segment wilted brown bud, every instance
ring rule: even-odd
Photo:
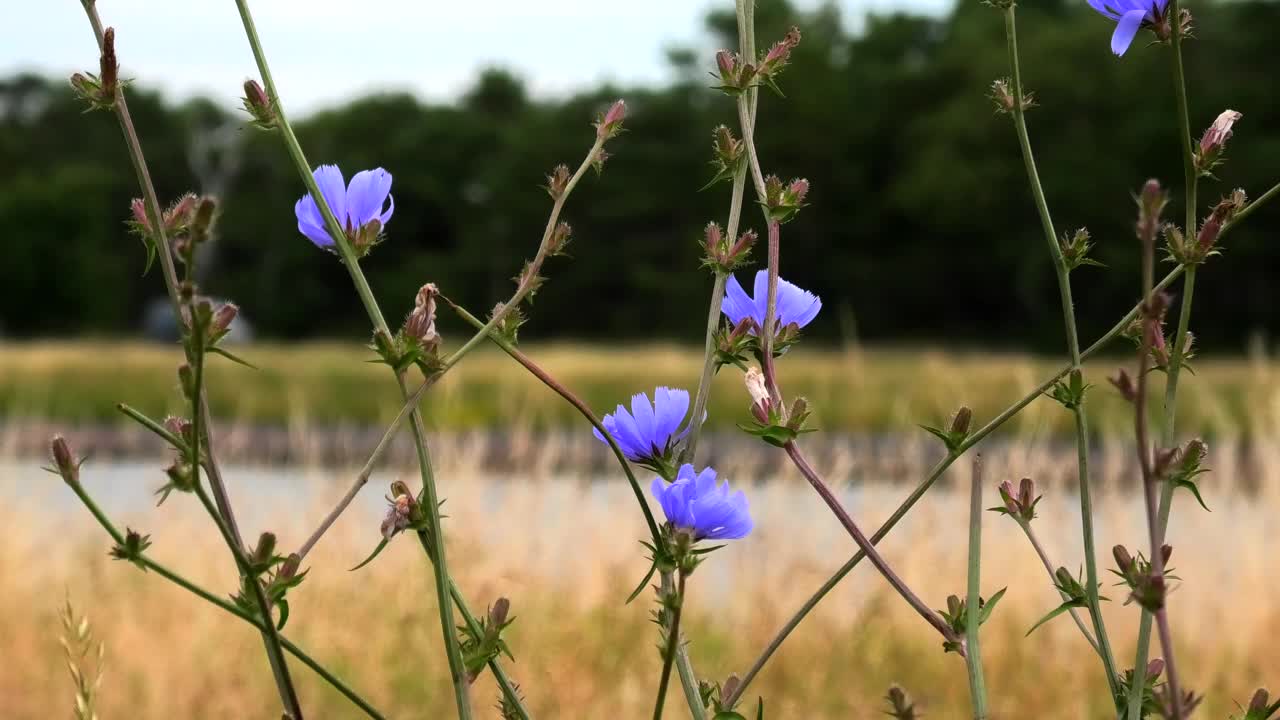
[[[1015,109],[1015,99],[1008,79],[997,79],[992,83],[989,96],[995,105],[997,112],[1012,113]]]
[[[1242,113],[1229,109],[1222,112],[1204,133],[1199,144],[1199,153],[1197,159],[1197,163],[1202,171],[1207,172],[1215,164],[1224,148],[1227,141],[1232,136],[1234,124],[1242,118]]]
[[[559,255],[563,254],[572,235],[572,227],[568,222],[560,221],[553,230],[548,247],[548,253],[553,256]]]
[[[740,678],[735,674],[730,674],[722,684],[720,690],[720,696],[721,704],[725,705],[734,694],[741,682]]]
[[[65,438],[59,435],[54,437],[51,442],[51,454],[55,468],[60,476],[68,483],[77,483],[79,479],[79,463]]]
[[[211,235],[217,210],[217,202],[213,197],[206,196],[200,198],[191,217],[189,234],[192,242],[198,245],[208,239]]]
[[[751,413],[761,423],[769,424],[772,407],[772,401],[763,373],[757,368],[753,366],[746,371],[744,378],[745,385],[752,400]]]
[[[1123,398],[1131,403],[1137,400],[1137,389],[1131,377],[1125,369],[1121,368],[1118,371],[1116,376],[1108,379],[1111,384],[1118,390]]]
[[[950,429],[952,434],[960,436],[967,436],[971,425],[972,417],[972,412],[970,408],[966,406],[961,406],[953,418]]]
[[[491,628],[500,628],[506,623],[510,608],[510,601],[504,597],[499,597],[489,610],[488,617],[489,623]]]
[[[1172,545],[1166,544],[1161,547],[1162,564],[1166,564],[1170,561],[1173,550]]]
[[[302,558],[298,553],[291,553],[281,565],[277,572],[277,579],[288,579],[293,577],[297,574]]]
[[[1243,190],[1237,189],[1228,196],[1219,201],[1201,227],[1197,236],[1198,259],[1202,260],[1214,247],[1224,227],[1246,203],[1246,196]]]
[[[1131,555],[1123,545],[1117,545],[1113,547],[1113,556],[1117,564],[1118,569],[1124,574],[1128,573],[1133,566],[1133,560]]]
[[[1262,712],[1267,709],[1269,698],[1269,692],[1264,688],[1258,688],[1253,695],[1247,708],[1248,712]]]
[[[389,508],[380,528],[382,536],[388,540],[396,534],[407,528],[411,524],[413,511],[415,504],[413,496],[406,492],[395,493],[399,490],[408,490],[401,482],[399,487],[393,485],[392,490],[395,495],[389,499]]]
[[[435,326],[436,308],[436,298],[439,294],[437,286],[433,283],[427,283],[421,287],[415,299],[415,307],[406,318],[403,325],[404,334],[419,341],[426,349],[433,349],[438,345],[440,338]]]
[[[263,565],[269,563],[274,556],[277,542],[276,536],[270,532],[263,532],[260,536],[259,540],[252,553],[250,558],[253,563],[259,565]]]
[[[119,76],[119,67],[115,47],[115,32],[113,27],[108,27],[104,31],[100,61],[100,68],[99,81],[104,96],[114,96],[118,86]]]
[[[547,177],[547,183],[546,188],[548,192],[553,199],[558,199],[563,195],[572,176],[569,168],[565,164],[560,164],[555,167]]]

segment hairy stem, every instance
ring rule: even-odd
[[[715,333],[719,325],[727,274],[716,270],[709,306],[702,367],[692,413],[690,417],[691,429],[682,453],[682,460],[687,463],[694,463],[697,445],[702,431],[703,421],[714,375],[716,354]],[[732,232],[729,237],[734,238]]]
[[[987,706],[986,690],[980,651],[981,548],[983,479],[981,454],[977,454],[973,464],[969,528],[965,642],[966,646],[966,661],[975,720],[987,720]]]
[[[678,575],[675,597],[667,630],[668,638],[666,647],[663,653],[663,662],[653,716],[654,720],[661,720],[663,713],[670,674],[676,654],[676,650],[680,644],[679,634],[686,580],[686,574],[682,572]]]
[[[268,96],[274,107],[281,136],[298,172],[320,211],[376,332],[389,337],[390,331],[346,235],[319,188],[288,119],[272,76],[246,0],[236,0],[237,7]],[[432,564],[441,632],[446,652],[459,720],[469,720],[472,716],[468,684],[454,627],[452,601],[447,589],[450,582],[434,475],[421,417],[415,406],[410,415],[423,486],[421,501],[428,513],[432,545],[437,549]],[[407,400],[409,395],[403,374],[397,372],[396,377],[402,398]]]
[[[971,434],[958,448],[940,461],[870,538],[872,544],[878,544],[914,506],[957,459],[1051,388],[1053,384],[1070,372],[1072,366],[1068,364],[1021,399],[1008,407],[985,425]],[[739,700],[747,688],[789,636],[811,611],[867,556],[861,550],[854,555],[814,592],[788,620],[767,645],[742,677],[742,681],[728,699],[731,704]],[[1095,354],[1124,332],[1138,315],[1141,303],[1122,317],[1110,330],[1082,352],[1082,358],[1087,358]],[[1163,289],[1174,282],[1184,271],[1179,266],[1169,273],[1156,288]]]
[[[1037,169],[1026,123],[1017,39],[1015,6],[1011,3],[1004,12],[1014,106],[1011,112],[1029,183],[1057,278],[1069,355],[1074,371],[1082,372],[1078,333],[1070,280],[1070,271],[1060,246]],[[1086,579],[1086,596],[1105,674],[1113,698],[1119,689],[1119,679],[1100,607],[1089,471],[1089,434],[1082,396],[1077,407],[1072,408],[1076,433],[1078,473]]]

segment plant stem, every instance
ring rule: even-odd
[[[138,559],[145,567],[189,592],[256,627],[265,634],[268,630],[266,624],[233,604],[188,580],[179,574],[139,553]],[[383,716],[358,694],[292,642],[281,636],[280,641],[284,648],[310,668],[372,718],[382,720]],[[125,538],[78,481],[64,480],[100,525],[111,537],[117,545],[124,545]]]
[[[916,612],[940,633],[945,641],[960,641],[952,630],[937,613],[924,604],[897,574],[888,565],[875,549],[873,544],[864,535],[823,480],[812,468],[795,442],[791,441],[786,444],[784,449],[797,468],[811,485],[815,489],[859,547],[890,584]]]
[[[498,333],[491,331],[488,336],[491,341],[572,406],[604,437],[614,454],[631,487],[643,514],[654,543],[662,542],[659,529],[641,488],[625,456],[613,437],[587,404]],[[697,678],[685,648],[682,643],[676,649],[676,665],[691,713],[695,720],[705,720],[705,710],[702,704]],[[478,328],[483,327],[484,323],[460,306],[441,296],[463,320]],[[669,587],[672,581],[671,573],[662,573],[663,587]]]
[[[690,422],[691,429],[682,454],[683,462],[693,463],[696,456],[696,449],[702,430],[703,420],[710,394],[715,368],[715,333],[720,323],[721,309],[727,277],[726,273],[716,270],[708,312],[703,363]],[[739,184],[735,178],[735,185]]]
[[[983,488],[982,457],[979,453],[974,459],[972,476],[969,530],[966,623],[965,637],[966,647],[966,661],[975,720],[987,720],[986,690],[981,659],[979,639],[980,633],[981,538],[983,509],[982,504]]]
[[[1026,123],[1017,39],[1015,7],[1012,3],[1005,10],[1005,22],[1014,104],[1011,112],[1034,201],[1057,277],[1069,355],[1074,371],[1082,372],[1082,363],[1070,278],[1070,270],[1063,255],[1038,173]],[[1100,607],[1089,471],[1089,434],[1082,396],[1078,406],[1071,409],[1075,422],[1079,486],[1086,579],[1086,596],[1105,674],[1113,697],[1119,690],[1119,679]]]
[[[1055,569],[1043,547],[1040,543],[1032,530],[1029,522],[1015,518],[1018,525],[1023,531],[1048,573],[1051,581],[1055,581]],[[1101,658],[1101,651],[1096,641],[1085,625],[1078,613],[1076,608],[1072,607],[1068,611],[1084,637],[1098,654]],[[1059,593],[1064,601],[1069,600],[1070,596],[1059,588]]]
[[[985,425],[970,435],[954,452],[949,454],[938,463],[870,538],[872,544],[878,544],[928,491],[950,466],[966,452],[1050,389],[1053,384],[1070,372],[1073,366],[1067,365],[1021,399],[1008,407]],[[731,704],[736,703],[749,685],[788,637],[811,611],[864,559],[865,555],[861,550],[854,555],[812,594],[773,637],[743,676],[740,684],[727,700]],[[1082,352],[1082,360],[1095,354],[1124,332],[1139,313],[1141,302],[1123,316],[1110,330]],[[1173,269],[1156,287],[1162,290],[1183,274],[1183,267]]]
[[[679,646],[679,634],[686,579],[685,573],[679,572],[674,604],[671,610],[671,617],[668,627],[668,642],[663,654],[663,663],[653,716],[654,720],[661,720],[663,713],[671,669]]]
[[[272,76],[246,0],[235,0],[238,10],[267,93],[276,113],[278,129],[299,174],[318,207],[376,332],[389,337],[390,331],[346,235],[319,188],[288,119]],[[468,685],[455,631],[452,604],[448,589],[450,580],[434,475],[421,417],[415,406],[410,417],[423,485],[421,501],[428,514],[432,545],[437,550],[432,561],[438,613],[459,719],[468,720],[472,717]],[[396,377],[402,398],[407,400],[409,395],[403,374],[397,372]]]
[[[1189,108],[1182,54],[1182,30],[1180,0],[1171,0],[1168,10],[1171,21],[1171,65],[1179,126],[1180,143],[1184,172],[1185,237],[1194,240],[1197,234],[1197,194],[1199,174],[1196,168],[1189,117]],[[1167,369],[1162,444],[1171,448],[1176,442],[1176,419],[1178,380],[1182,364],[1194,292],[1195,266],[1189,266],[1181,300],[1180,316],[1174,350]],[[1159,506],[1151,520],[1153,537],[1162,544],[1171,511],[1174,486],[1165,482],[1161,489]],[[1138,677],[1138,668],[1145,668],[1147,661],[1153,617],[1144,611],[1140,620],[1134,675]],[[1130,720],[1139,720],[1142,701],[1141,685],[1135,681],[1128,697],[1128,716]],[[1235,225],[1256,207],[1269,199],[1280,185],[1277,185],[1237,214],[1236,218],[1224,228],[1224,232]],[[1165,657],[1167,666],[1173,676],[1172,658]],[[1171,694],[1175,693],[1176,678],[1172,678],[1170,685]],[[1176,710],[1181,698],[1175,696],[1172,701]],[[1159,557],[1152,557],[1153,568],[1157,562],[1163,565]],[[1159,545],[1153,545],[1153,554],[1159,555]],[[1171,644],[1165,647],[1166,656],[1171,652]],[[1162,646],[1166,632],[1162,628]]]
[[[218,513],[217,508],[203,488],[197,480],[194,486],[194,492],[219,529],[225,541],[235,557],[245,587],[250,588],[263,621],[262,627],[273,669],[278,669],[284,694],[284,703],[290,720],[303,720],[302,710],[283,654],[281,639],[273,617],[270,602],[261,583],[253,573],[243,547],[236,544],[228,528]]]
[[[520,697],[515,685],[495,657],[488,660],[488,665],[503,695],[516,710],[522,720],[530,720],[531,716]],[[478,636],[482,634],[482,629],[474,614],[470,611],[465,599],[456,584],[451,578],[449,590],[459,611],[470,631]]]

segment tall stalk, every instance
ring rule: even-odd
[[[1171,67],[1177,111],[1184,176],[1184,230],[1188,238],[1195,239],[1197,231],[1197,194],[1199,174],[1196,168],[1189,116],[1189,106],[1182,55],[1183,29],[1181,19],[1180,0],[1170,0],[1168,7],[1171,27]],[[1168,362],[1164,402],[1164,420],[1161,441],[1166,448],[1176,445],[1176,421],[1178,385],[1185,352],[1194,292],[1196,267],[1192,265],[1187,267],[1173,352]],[[1153,533],[1162,545],[1171,512],[1175,485],[1165,482],[1161,488]],[[1135,679],[1147,663],[1153,618],[1152,614],[1144,612],[1140,620],[1134,669]],[[1129,720],[1140,720],[1142,700],[1141,683],[1134,682],[1129,694],[1127,715]],[[1274,188],[1244,210],[1250,210],[1269,197]],[[1243,210],[1232,225],[1244,217]]]
[[[428,528],[419,532],[435,551],[431,560],[441,632],[449,666],[455,702],[460,720],[469,720],[472,716],[468,683],[454,626],[452,599],[448,591],[450,580],[433,468],[420,413],[416,408],[411,413],[410,418],[423,486],[420,500],[428,517]],[[236,0],[237,7],[268,96],[273,106],[281,136],[298,172],[320,211],[376,332],[390,337],[389,328],[344,231],[321,192],[289,121],[272,76],[246,0]],[[396,372],[396,379],[403,399],[408,399],[409,394],[403,373]]]
[[[982,457],[979,453],[974,460],[971,486],[967,570],[966,631],[966,661],[975,720],[987,720],[987,696],[980,651],[981,598],[980,594],[981,576],[981,538],[983,509],[982,504],[983,488]]]
[[[1013,99],[1011,113],[1034,201],[1057,278],[1069,356],[1073,372],[1082,373],[1082,361],[1070,277],[1071,269],[1063,255],[1037,169],[1026,123],[1024,96],[1017,43],[1016,6],[1011,2],[1004,10]],[[1113,697],[1119,692],[1119,677],[1100,608],[1099,585],[1094,534],[1089,465],[1090,456],[1088,423],[1085,413],[1083,389],[1072,407],[1076,438],[1079,488],[1086,580],[1086,599],[1107,682]]]

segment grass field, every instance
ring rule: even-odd
[[[800,348],[779,364],[787,392],[807,396],[815,410],[815,427],[842,432],[918,431],[916,424],[943,424],[961,403],[971,405],[979,422],[1028,393],[1060,367],[1057,359],[1021,355],[911,349],[846,351]],[[210,367],[209,387],[214,414],[225,421],[282,425],[373,425],[387,422],[400,408],[384,367],[367,363],[371,353],[355,344],[252,345],[236,350],[260,368],[254,371],[215,358]],[[180,409],[175,370],[181,355],[176,347],[122,343],[72,342],[0,345],[0,419],[37,418],[69,423],[123,422],[114,405],[122,400],[155,415]],[[562,427],[581,422],[571,409],[503,354],[486,347],[463,362],[428,396],[423,406],[433,428],[519,427],[526,430]],[[695,348],[655,345],[614,348],[562,344],[526,347],[525,351],[602,413],[657,384],[693,388],[702,358]],[[1236,436],[1272,433],[1280,427],[1280,364],[1264,359],[1201,359],[1181,391],[1180,427],[1209,436]],[[1102,359],[1089,367],[1089,380],[1099,387],[1089,405],[1094,428],[1100,435],[1129,434],[1132,422],[1127,409],[1104,380],[1130,357]],[[747,399],[738,370],[722,369],[713,392],[708,424],[727,429],[746,419]],[[1038,402],[1009,425],[1010,430],[1068,433],[1069,415],[1051,402]]]
[[[161,580],[106,557],[108,541],[59,481],[28,464],[0,466],[0,522],[5,528],[0,565],[0,658],[0,714],[6,720],[69,717],[72,693],[58,643],[57,607],[66,595],[89,618],[106,647],[101,720],[168,718],[274,718],[275,701],[258,638],[245,625]],[[502,594],[511,598],[516,619],[509,636],[516,659],[510,668],[539,718],[648,718],[659,666],[646,595],[629,607],[622,602],[644,569],[638,542],[645,532],[629,491],[619,477],[597,484],[551,479],[465,476],[445,461],[439,471],[448,505],[451,564],[472,605],[481,608]],[[1274,508],[1280,500],[1280,446],[1253,449],[1265,476],[1258,492],[1240,488],[1231,463],[1218,464],[1202,485],[1214,512],[1207,514],[1181,495],[1170,532],[1181,585],[1170,600],[1184,681],[1209,696],[1197,717],[1224,718],[1258,686],[1280,678],[1280,607],[1274,603]],[[451,711],[428,570],[417,547],[402,538],[362,572],[346,572],[376,542],[382,491],[396,473],[381,473],[307,562],[314,569],[293,599],[288,635],[322,659],[391,717],[447,717]],[[768,719],[878,718],[887,685],[899,682],[913,694],[930,720],[968,718],[965,668],[887,588],[871,567],[859,567],[799,628],[751,689],[765,698]],[[692,656],[701,676],[717,679],[744,670],[787,616],[852,552],[851,542],[803,483],[788,474],[767,483],[748,486],[758,531],[716,553],[691,579],[687,628]],[[1030,624],[1059,601],[1036,557],[1012,522],[988,513],[985,532],[984,590],[1011,589],[983,633],[993,717],[1080,720],[1106,717],[1103,678],[1090,650],[1065,617],[1024,639]],[[144,499],[160,479],[159,462],[115,470],[90,461],[83,480],[118,522],[152,534],[154,555],[220,593],[234,588],[233,566],[192,498],[177,495],[159,510]],[[933,490],[881,546],[890,562],[936,608],[964,584],[967,465],[952,472],[954,484]],[[275,529],[284,548],[295,547],[340,491],[350,473],[301,469],[288,479],[233,467],[228,475],[247,533]],[[1077,501],[1068,487],[1049,483],[1036,526],[1055,563],[1076,568],[1081,562]],[[1095,498],[1104,568],[1114,542],[1140,547],[1146,534],[1137,496],[1105,487]],[[987,454],[990,483],[1071,462],[1071,454],[1017,445]],[[855,517],[874,528],[906,494],[905,487],[870,484],[842,490]],[[297,669],[302,695],[314,718],[356,718],[355,710],[303,668]],[[1137,612],[1108,584],[1106,613],[1121,662],[1131,663]],[[487,675],[475,685],[479,717],[489,718],[496,691]],[[675,698],[667,717],[684,716]]]

